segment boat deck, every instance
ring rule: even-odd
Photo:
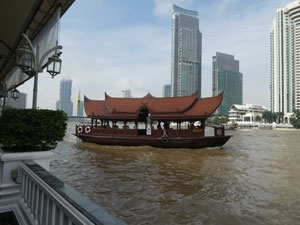
[[[89,142],[104,145],[136,146],[149,146],[161,148],[199,148],[221,146],[225,144],[231,136],[224,136],[224,127],[216,127],[214,130],[214,136],[205,136],[204,129],[200,128],[190,129],[169,129],[165,130],[161,129],[156,129],[150,130],[150,132],[146,129],[124,129],[112,128],[92,127],[88,125],[76,125],[76,136],[85,142]]]

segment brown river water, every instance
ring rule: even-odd
[[[64,140],[60,142],[54,151],[55,155],[50,165],[50,171],[59,178],[128,224],[220,224],[224,225],[247,224],[261,224],[265,225],[282,224],[300,224],[300,131],[260,130],[248,130],[244,129],[225,132],[233,136],[222,148],[190,149],[160,149],[148,147],[120,147],[102,146],[78,141],[72,134],[75,129],[75,123],[68,123],[68,131]]]

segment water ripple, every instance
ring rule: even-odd
[[[232,132],[233,138],[222,148],[212,148],[195,150],[181,149],[176,150],[160,149],[148,147],[121,147],[101,146],[93,144],[77,142],[76,138],[71,134],[75,124],[69,124],[67,135],[54,151],[55,157],[51,164],[51,171],[62,180],[72,186],[95,202],[115,214],[129,224],[265,224],[299,224],[300,218],[300,188],[300,183],[298,175],[300,171],[300,155],[298,149],[299,132],[253,130]]]

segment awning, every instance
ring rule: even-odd
[[[4,93],[4,88],[7,91],[31,78],[27,75],[16,71],[17,69],[15,65],[16,61],[16,50],[22,46],[24,46],[26,42],[22,35],[25,32],[32,42],[38,44],[41,40],[45,42],[44,37],[49,35],[52,31],[49,32],[49,27],[46,35],[42,33],[48,25],[58,16],[58,20],[65,13],[75,0],[21,0],[23,1],[15,0],[6,0],[1,1],[0,12],[0,98]],[[39,44],[42,45],[47,46],[44,44]]]

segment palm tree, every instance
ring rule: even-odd
[[[270,111],[264,111],[262,114],[262,119],[263,119],[265,123],[272,123],[273,121],[273,113]]]
[[[284,113],[282,112],[278,112],[278,123],[283,123],[284,121]]]

